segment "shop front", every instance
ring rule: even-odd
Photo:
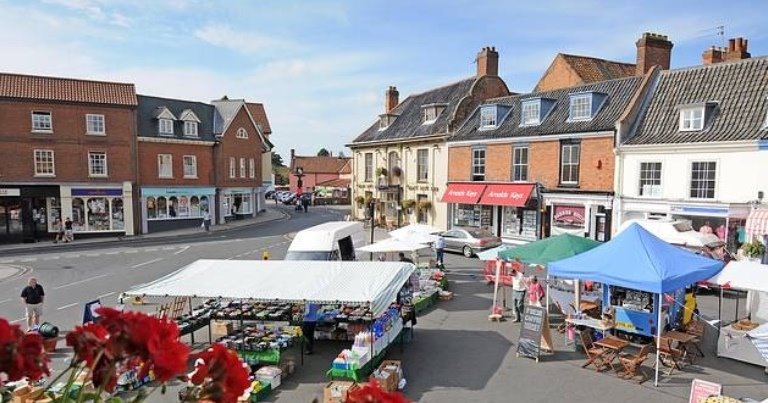
[[[90,234],[113,233],[124,233],[128,235],[133,235],[133,218],[132,209],[133,203],[132,186],[129,181],[121,185],[103,186],[61,186],[61,200],[53,199],[49,201],[51,219],[49,221],[49,231],[54,232],[58,229],[56,218],[60,217],[64,220],[70,218],[73,223],[73,231],[77,233]]]
[[[58,204],[59,194],[59,186],[39,186],[17,185],[8,184],[0,186],[0,243],[36,242],[42,240],[52,239],[53,235],[48,233],[55,230],[50,228],[56,221],[58,211],[52,211],[52,205]]]
[[[494,227],[494,208],[491,206],[486,206],[478,204],[483,193],[486,188],[486,184],[470,183],[449,183],[441,201],[449,204],[449,227],[465,227],[484,228],[490,230]]]
[[[260,188],[224,188],[220,190],[221,200],[221,212],[220,216],[222,218],[221,222],[255,216],[257,211],[256,198]]]
[[[200,226],[206,212],[210,212],[212,220],[215,224],[215,212],[210,207],[215,201],[215,188],[209,187],[141,187],[142,211],[142,229],[144,233],[148,233]]]
[[[607,194],[591,194],[543,193],[544,201],[547,208],[547,220],[544,224],[546,235],[553,236],[567,233],[597,240],[602,242],[610,240],[611,236],[613,195]]]
[[[401,213],[402,193],[402,189],[400,185],[381,185],[377,187],[379,194],[379,204],[377,207],[377,212],[379,215],[379,223],[388,227],[395,227],[402,223]]]
[[[536,240],[539,218],[537,214],[537,199],[533,197],[536,184],[512,183],[510,184],[488,184],[479,201],[480,205],[492,207],[495,211],[496,220],[491,232],[500,237],[506,243],[521,244]]]

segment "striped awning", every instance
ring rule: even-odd
[[[748,217],[746,223],[746,231],[748,235],[761,236],[768,233],[768,209],[756,209],[751,212]]]
[[[754,345],[766,361],[766,364],[768,364],[768,324],[763,324],[757,328],[747,333],[747,337]]]

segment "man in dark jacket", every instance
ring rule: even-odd
[[[28,285],[21,291],[21,299],[25,306],[26,311],[27,329],[28,331],[35,328],[39,325],[42,314],[44,298],[45,294],[42,286],[38,284],[36,278],[32,277],[28,280]]]

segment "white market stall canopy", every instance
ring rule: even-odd
[[[400,252],[412,252],[424,249],[429,249],[430,247],[426,245],[411,242],[406,240],[394,238],[389,238],[364,246],[356,249],[359,251],[373,253]]]
[[[723,270],[709,280],[710,283],[737,289],[748,290],[752,290],[764,292],[768,292],[768,265],[764,265],[759,262],[743,261],[732,261],[727,264]]]
[[[186,296],[204,298],[247,299],[260,302],[368,304],[374,316],[383,313],[396,298],[398,292],[415,269],[413,264],[398,262],[362,262],[227,260],[199,260],[155,281],[135,287],[125,292],[125,296],[160,297]]]
[[[411,224],[389,232],[389,234],[392,238],[396,238],[414,243],[427,244],[436,242],[438,238],[437,234],[441,232],[439,229],[425,224]]]

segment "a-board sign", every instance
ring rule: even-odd
[[[545,309],[541,307],[526,305],[524,309],[523,319],[521,325],[520,335],[518,340],[517,353],[518,356],[524,356],[536,359],[538,361],[541,345],[542,332],[545,321]]]
[[[83,323],[84,324],[95,322],[98,322],[99,316],[96,312],[97,309],[101,307],[100,299],[97,299],[86,303],[84,308]]]
[[[717,396],[721,395],[722,389],[722,385],[716,383],[705,381],[698,379],[694,379],[692,382],[690,395],[689,398],[689,403],[699,403],[703,402],[706,398],[713,395]]]

